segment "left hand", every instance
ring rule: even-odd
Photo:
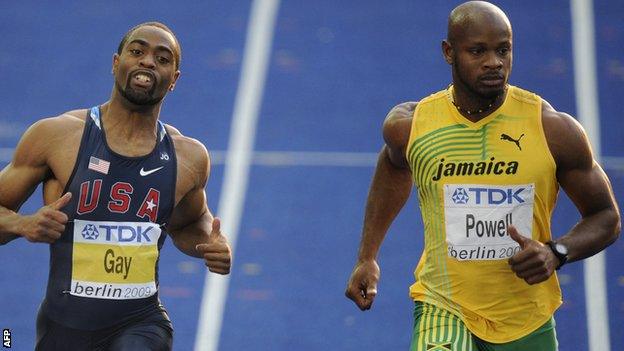
[[[529,284],[533,285],[547,280],[554,272],[559,263],[558,259],[547,245],[541,243],[521,235],[514,226],[508,226],[507,230],[512,239],[520,245],[521,250],[510,258],[508,262],[512,270],[519,278],[523,279]]]
[[[196,245],[196,249],[203,257],[206,265],[209,269],[212,272],[225,275],[225,274],[229,274],[231,266],[231,250],[226,238],[221,234],[220,227],[220,218],[214,217],[212,223],[212,230],[208,237],[208,242]]]

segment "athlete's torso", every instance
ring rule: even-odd
[[[157,294],[158,282],[157,268],[159,253],[166,236],[161,228],[169,221],[175,202],[177,163],[173,142],[165,127],[159,121],[156,145],[149,154],[139,157],[126,157],[113,152],[107,145],[99,108],[90,109],[87,117],[75,165],[63,191],[72,193],[72,200],[63,210],[70,220],[61,238],[51,245],[50,272],[44,310],[55,321],[73,328],[93,330],[109,326],[160,308]]]
[[[410,137],[406,154],[418,191],[425,231],[425,248],[415,273],[417,281],[409,290],[414,299],[438,305],[460,315],[470,330],[485,341],[506,342],[526,335],[546,322],[562,301],[556,275],[543,283],[532,286],[514,275],[506,261],[520,249],[507,233],[506,227],[512,223],[522,234],[543,242],[550,240],[550,218],[557,195],[556,166],[548,148],[541,122],[541,97],[510,85],[503,106],[478,122],[472,122],[460,115],[450,100],[451,88],[432,95],[419,102],[414,113]]]

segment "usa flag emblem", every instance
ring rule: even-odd
[[[108,174],[109,166],[110,166],[110,162],[91,156],[89,162],[88,169],[96,171],[104,174]]]

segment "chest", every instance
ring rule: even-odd
[[[455,183],[459,182],[486,183],[516,183],[522,178],[530,182],[552,169],[552,161],[545,143],[543,133],[538,124],[525,119],[517,120],[511,117],[502,117],[478,128],[474,128],[459,124],[451,124],[436,128],[431,128],[427,125],[417,129],[421,133],[415,133],[409,148],[408,157],[416,181],[419,186],[435,183]]]
[[[152,157],[144,158],[121,158],[113,156],[102,144],[98,147],[81,145],[81,135],[67,135],[65,142],[55,147],[48,162],[51,175],[44,188],[44,193],[55,191],[58,197],[63,189],[72,192],[74,198],[72,202],[76,207],[70,210],[77,215],[93,215],[112,214],[150,220],[155,223],[159,215],[163,210],[163,202],[175,206],[190,189],[187,189],[192,182],[177,161],[180,156],[184,162],[184,155],[177,156],[174,144],[169,149],[159,150]]]

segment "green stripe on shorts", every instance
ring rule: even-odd
[[[459,317],[442,308],[416,300],[414,312],[414,326],[410,351],[518,351],[522,350],[541,351],[555,351],[559,348],[556,337],[554,317],[535,331],[515,341],[499,344],[487,342],[478,338],[471,333]]]
[[[414,313],[414,328],[410,350],[413,351],[453,351],[457,350],[466,351],[478,351],[470,333],[462,321],[455,315],[443,309],[437,307],[433,305],[421,302],[416,302]]]

